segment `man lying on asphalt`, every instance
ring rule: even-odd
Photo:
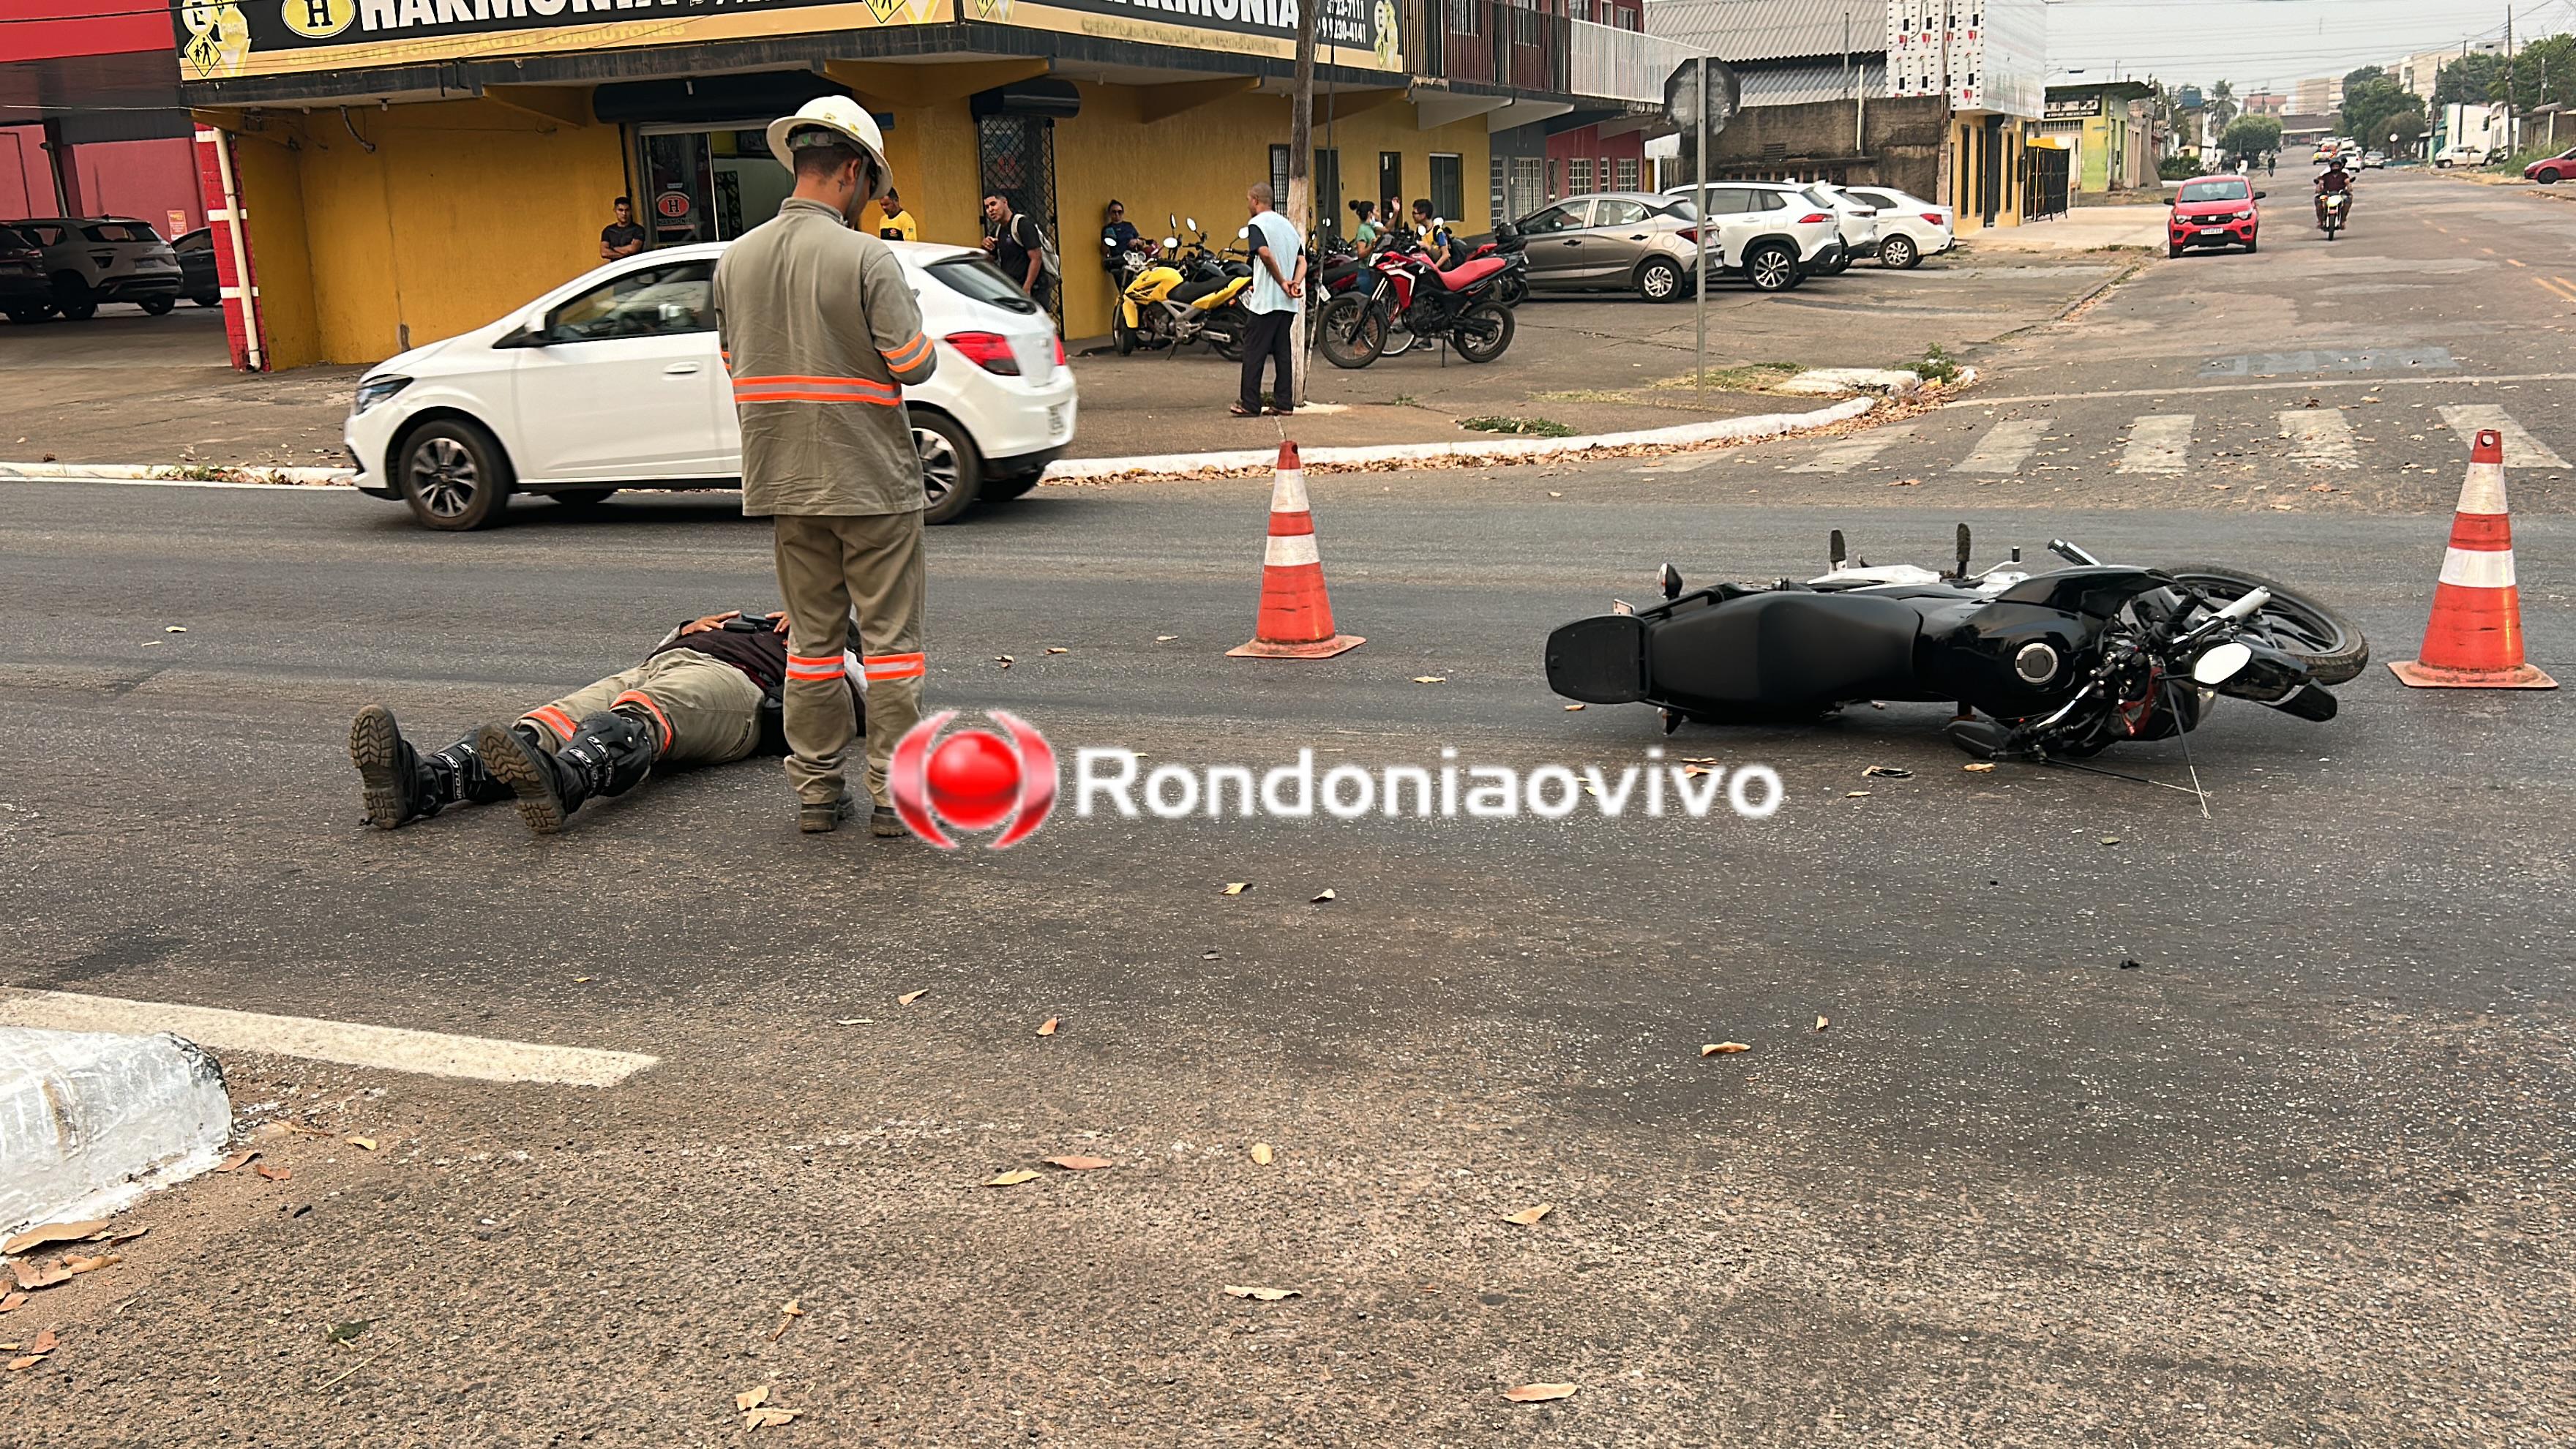
[[[508,726],[488,723],[435,754],[423,755],[404,739],[390,710],[374,703],[360,710],[350,728],[349,751],[361,777],[367,819],[389,831],[454,805],[516,799],[522,816],[537,833],[556,833],[585,800],[622,795],[655,770],[731,762],[756,753],[784,754],[781,708],[787,661],[787,623],[783,612],[754,617],[731,611],[691,620],[666,635],[639,664],[523,714]],[[859,734],[866,733],[865,700],[854,681],[851,687]]]

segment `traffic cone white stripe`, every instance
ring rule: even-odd
[[[2513,555],[2510,550],[2482,550],[2451,547],[2447,551],[2439,577],[2441,583],[2478,588],[2505,588],[2516,586],[2516,579]]]
[[[1275,477],[1271,512],[1276,513],[1305,513],[1311,511],[1301,469],[1279,472]]]
[[[2468,468],[2456,512],[2466,514],[2495,515],[2508,513],[2505,466],[2497,463],[2473,463]]]
[[[1265,565],[1270,567],[1319,564],[1320,556],[1315,537],[1311,532],[1301,534],[1272,536],[1268,538],[1265,554]]]

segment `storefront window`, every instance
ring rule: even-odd
[[[643,173],[647,179],[646,221],[657,247],[736,237],[774,216],[793,188],[792,175],[769,154],[764,130],[745,128],[646,133],[642,138]]]

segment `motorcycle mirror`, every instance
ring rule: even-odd
[[[1250,235],[1250,230],[1248,226],[1237,231],[1236,236],[1238,240],[1248,240]]]
[[[1676,568],[1668,562],[1660,566],[1657,577],[1658,584],[1663,597],[1668,601],[1678,597],[1683,587],[1683,581]]]
[[[1168,250],[1178,248],[1178,240],[1177,236],[1167,236],[1163,242],[1163,246]]]
[[[1829,568],[1839,570],[1847,556],[1845,539],[1841,530],[1835,529],[1829,532]]]
[[[1200,230],[1194,217],[1185,218],[1185,224],[1188,229],[1194,231]]]
[[[2251,661],[2253,654],[2250,647],[2240,642],[2231,641],[2216,646],[2202,654],[2194,664],[2192,671],[2195,681],[2206,687],[2217,687],[2233,677]]]
[[[1967,574],[1971,558],[1971,531],[1969,525],[1960,522],[1956,530],[1957,576],[1964,578]]]

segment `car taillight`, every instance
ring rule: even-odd
[[[1698,228],[1693,227],[1687,227],[1676,230],[1676,235],[1682,240],[1688,243],[1696,244],[1699,236]]]
[[[1924,221],[1934,225],[1947,225],[1947,219],[1939,212],[1921,214]]]
[[[947,335],[943,340],[962,355],[989,373],[1001,376],[1020,376],[1021,369],[1007,339],[999,334],[971,331]]]
[[[1833,219],[1829,214],[1818,212],[1800,218],[1802,224],[1824,223]]]

